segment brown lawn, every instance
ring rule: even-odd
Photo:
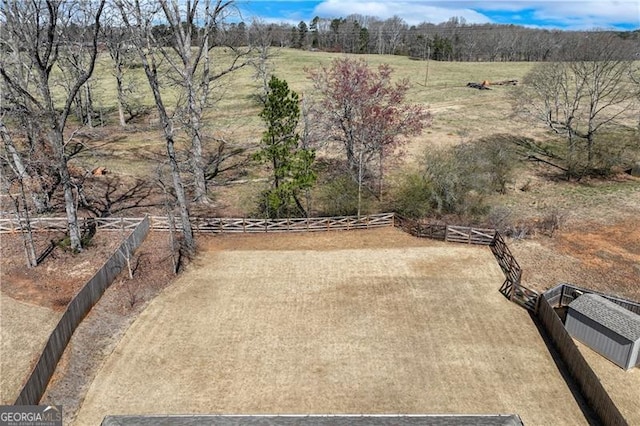
[[[47,308],[33,305],[18,301],[0,292],[0,404],[13,404],[50,334],[60,317],[60,313]]]
[[[205,249],[192,267],[147,307],[108,358],[92,384],[77,417],[75,424],[98,424],[106,414],[203,413],[518,413],[526,424],[587,424],[585,419],[527,312],[506,300],[497,292],[503,278],[488,248],[416,240],[392,228],[376,231],[304,235],[227,236],[208,239]]]

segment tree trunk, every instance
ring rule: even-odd
[[[363,153],[361,152],[359,157],[358,172],[358,188],[357,211],[357,217],[360,218],[361,214],[362,189],[363,175],[363,170],[362,161]]]
[[[118,111],[120,126],[124,128],[126,126],[126,122],[124,110],[124,100],[123,77],[122,64],[118,63],[115,68],[116,73],[115,78],[116,76],[117,101]]]
[[[172,173],[172,177],[180,212],[185,247],[190,256],[195,252],[195,243],[192,229],[190,221],[190,216],[188,206],[176,156],[173,137],[165,132],[165,136],[167,143],[167,151]]]
[[[64,148],[64,142],[62,130],[53,125],[54,129],[50,132],[49,137],[54,147],[60,180],[63,189],[66,215],[67,219],[70,242],[70,247],[74,252],[78,252],[82,251],[81,233],[78,223],[76,201],[73,192],[73,185],[68,166],[68,160]]]
[[[0,137],[4,143],[5,149],[12,163],[12,168],[20,180],[21,186],[24,188],[26,181],[26,186],[31,195],[32,200],[37,213],[43,213],[50,210],[50,205],[49,198],[43,189],[39,176],[31,176],[28,172],[21,155],[17,150],[10,135],[7,130],[3,122],[0,121]]]
[[[88,82],[86,83],[85,84],[85,90],[86,100],[85,104],[86,110],[86,123],[89,127],[93,127],[92,117],[93,113],[93,107],[90,87],[89,86],[89,82]]]
[[[157,75],[145,59],[143,62],[148,79],[150,85],[153,93],[163,130],[165,138],[168,157],[171,169],[173,183],[179,207],[185,247],[190,256],[195,252],[195,242],[190,220],[188,205],[177,159],[175,149],[174,132],[172,122],[168,115],[161,97]]]
[[[24,228],[20,222],[20,227],[22,231],[22,234],[25,247],[25,252],[27,263],[29,268],[37,266],[37,260],[31,225],[29,212],[26,199],[24,184],[23,180],[19,178],[20,190],[24,212],[24,216],[26,220]],[[19,207],[19,203],[16,203],[16,211],[18,214],[18,218],[20,221]]]
[[[190,127],[191,137],[191,156],[190,160],[194,183],[194,198],[197,203],[208,204],[210,201],[207,195],[207,191],[205,171],[203,156],[203,150],[200,129],[200,113],[195,99],[196,95],[193,86],[190,84],[188,88],[189,92]]]
[[[594,145],[594,134],[593,132],[590,128],[589,131],[587,135],[587,165],[589,169],[591,169],[593,165]]]

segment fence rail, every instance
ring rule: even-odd
[[[137,218],[78,218],[79,226],[84,227],[95,225],[97,229],[108,230],[129,230],[134,229],[145,219],[141,217]],[[68,221],[66,217],[57,217],[39,218],[30,218],[30,223],[32,232],[38,232],[56,230],[63,231],[67,231]],[[21,228],[26,226],[26,219],[0,219],[0,234],[20,232]]]
[[[324,217],[312,218],[268,219],[238,218],[206,218],[192,217],[192,224],[194,231],[206,233],[253,233],[276,232],[295,232],[364,229],[394,226],[394,214],[390,213],[361,216]],[[144,218],[79,218],[79,226],[84,227],[95,225],[97,229],[118,231],[134,229]],[[67,227],[67,219],[63,217],[55,217],[51,218],[31,218],[31,228],[33,232],[56,230],[65,231]],[[171,225],[170,218],[163,216],[151,216],[151,229],[159,231],[167,231],[171,229],[181,229],[181,224],[177,220]],[[21,226],[19,219],[0,219],[0,233],[15,233],[20,232]],[[22,219],[22,224],[26,224],[26,220]]]
[[[497,231],[491,245],[491,249],[497,261],[505,276],[505,281],[500,289],[501,293],[507,297],[512,301],[534,312],[538,310],[539,297],[539,293],[536,291],[523,285],[521,281],[522,270],[503,238]]]
[[[316,218],[261,219],[247,218],[192,218],[192,226],[196,232],[211,233],[263,233],[325,231],[334,230],[343,230],[364,229],[394,226],[394,213],[381,214],[362,216],[320,217]],[[153,230],[166,231],[172,228],[169,218],[154,215],[151,219],[151,226]],[[176,221],[172,226],[176,229],[181,229],[180,221]]]
[[[412,220],[396,214],[394,217],[395,226],[412,235],[421,238],[426,238],[444,241],[446,239],[447,229],[447,224],[432,223]]]
[[[562,283],[557,286],[545,292],[545,296],[549,303],[553,306],[561,307],[566,306],[581,295],[590,293],[597,294],[617,304],[630,311],[640,315],[640,303],[630,300],[617,297],[597,291],[580,287],[566,283]]]
[[[486,229],[458,226],[446,226],[446,235],[445,240],[449,242],[454,242],[481,245],[490,245],[492,244],[497,233],[496,229]]]

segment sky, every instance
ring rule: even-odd
[[[498,0],[480,1],[455,0],[445,1],[407,0],[402,1],[388,0],[311,0],[307,1],[287,0],[238,0],[236,4],[242,9],[243,19],[248,22],[257,17],[266,22],[285,23],[296,25],[301,21],[308,23],[316,16],[323,18],[345,17],[351,14],[358,14],[378,17],[384,20],[397,15],[410,25],[416,25],[422,22],[441,23],[452,17],[462,17],[470,24],[492,23],[521,25],[538,28],[573,30],[607,29],[626,30],[640,29],[640,0],[548,0],[538,1],[520,0],[502,1]]]

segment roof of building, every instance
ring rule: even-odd
[[[596,294],[584,294],[579,297],[569,304],[570,311],[573,310],[601,324],[624,338],[634,342],[640,339],[640,316],[605,298]]]
[[[275,416],[221,415],[188,415],[183,416],[105,416],[101,426],[152,426],[193,426],[197,425],[228,426],[248,425],[259,426],[291,426],[295,425],[316,426],[348,426],[352,425],[361,426],[367,425],[378,426],[396,425],[404,426],[524,426],[518,415],[281,415]]]

